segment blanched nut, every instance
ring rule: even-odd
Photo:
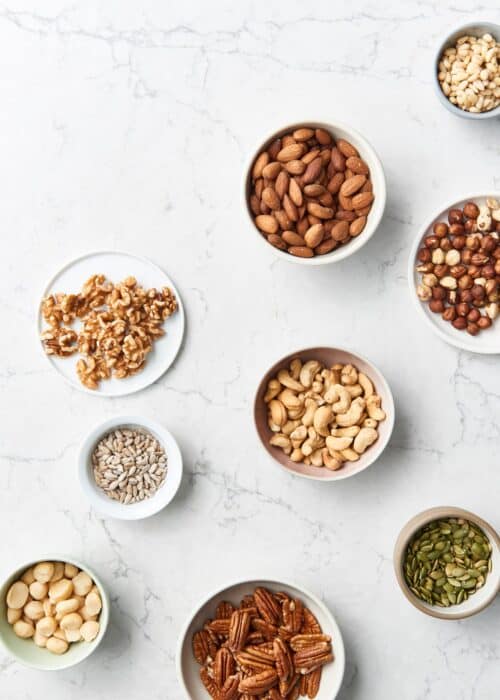
[[[69,598],[71,599],[64,600],[57,603],[55,607],[56,617],[61,620],[64,616],[77,611],[81,606],[81,599],[75,598]]]
[[[425,301],[429,301],[432,297],[432,289],[426,285],[424,284],[419,284],[417,287],[417,295],[420,300]]]
[[[46,637],[49,637],[53,635],[57,627],[56,620],[52,617],[44,617],[37,622],[36,628],[38,633]]]
[[[50,580],[51,583],[56,582],[60,580],[64,577],[64,574],[65,566],[63,562],[54,562],[54,572]]]
[[[12,625],[20,619],[21,619],[23,613],[22,609],[7,608],[7,619],[8,623]]]
[[[27,622],[23,620],[19,620],[13,624],[13,629],[16,635],[21,638],[26,639],[31,638],[34,634],[35,630],[34,626],[31,622]]]
[[[74,582],[79,577],[77,576],[73,581],[73,582],[68,579],[64,578],[59,581],[52,583],[49,587],[49,597],[52,602],[56,603],[62,600],[70,598],[73,592],[74,588]],[[78,595],[78,593],[75,587],[75,591]],[[84,574],[90,579],[88,575]]]
[[[33,568],[31,567],[27,569],[21,577],[20,580],[26,584],[28,586],[30,586],[35,580],[35,578],[33,574]]]
[[[378,432],[373,428],[367,427],[363,427],[355,438],[353,445],[354,450],[359,454],[363,454],[367,448],[371,445],[377,440],[378,436]]]
[[[290,375],[288,371],[283,369],[278,372],[277,378],[279,382],[284,386],[296,392],[300,392],[304,390],[304,386],[293,378]]]
[[[299,379],[301,384],[306,388],[310,388],[312,385],[315,376],[321,367],[320,363],[315,360],[311,360],[304,363],[300,372]]]
[[[28,599],[29,593],[28,585],[21,581],[17,581],[11,585],[8,591],[6,598],[6,603],[9,608],[20,609],[24,607]]]
[[[99,632],[100,626],[98,622],[94,621],[88,621],[83,624],[80,630],[81,635],[83,639],[87,642],[93,641],[97,636]]]
[[[43,600],[46,598],[48,591],[48,585],[45,583],[41,583],[37,581],[33,581],[33,582],[29,587],[29,593],[33,599],[38,600]]]
[[[386,417],[385,413],[381,407],[381,397],[375,394],[367,398],[366,403],[366,409],[369,417],[377,421],[383,421]]]
[[[39,601],[33,600],[28,602],[24,608],[24,615],[31,620],[35,621],[40,619],[44,617],[44,613],[43,604]]]
[[[35,580],[41,583],[48,583],[51,579],[54,573],[54,564],[51,562],[39,562],[33,569],[33,573]]]
[[[330,423],[334,420],[334,414],[331,406],[325,405],[318,408],[314,414],[313,423],[314,428],[319,435],[325,437],[330,435],[330,431],[329,427]]]
[[[60,627],[66,632],[69,630],[75,630],[80,629],[83,623],[82,617],[78,613],[74,612],[66,615],[61,619],[60,623]],[[97,612],[99,612],[100,608],[99,609]]]
[[[337,425],[341,427],[348,427],[356,424],[360,422],[362,416],[366,406],[366,401],[362,398],[359,397],[353,400],[350,407],[346,413],[337,415],[336,420]],[[371,400],[373,397],[369,397]]]
[[[62,655],[68,650],[69,646],[68,642],[62,639],[53,636],[48,639],[46,643],[46,647],[50,652],[58,655]]]
[[[66,638],[66,641],[73,643],[81,641],[82,638],[80,630],[82,628],[77,628],[79,629],[71,630],[64,630]]]
[[[68,579],[73,579],[79,572],[79,568],[74,565],[70,563],[65,563],[64,568],[64,577]]]
[[[39,647],[43,648],[47,646],[46,645],[48,638],[41,634],[35,628],[35,632],[33,636],[33,640],[35,644]]]
[[[362,427],[367,428],[377,428],[379,422],[372,418],[365,418],[362,424]]]
[[[324,465],[322,453],[324,448],[320,448],[322,449],[318,449],[311,453],[310,458],[311,464],[314,466],[319,467],[323,467]]]

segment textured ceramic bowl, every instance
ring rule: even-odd
[[[418,251],[425,236],[431,234],[434,223],[441,221],[447,222],[448,211],[452,208],[461,208],[469,201],[473,201],[479,204],[484,204],[487,197],[500,200],[500,192],[483,193],[473,194],[451,202],[441,207],[431,218],[426,220],[416,237],[412,246],[408,262],[408,281],[413,302],[418,313],[439,337],[446,342],[459,348],[471,352],[486,354],[495,354],[500,353],[500,319],[496,320],[489,329],[484,330],[475,336],[471,336],[465,331],[461,331],[454,328],[451,323],[444,321],[439,314],[431,312],[427,303],[421,301],[417,295],[417,287],[421,280],[421,273],[417,272],[416,267],[420,264],[417,259]]]
[[[318,620],[324,633],[331,637],[334,656],[334,662],[323,667],[321,685],[316,700],[334,700],[341,687],[345,666],[345,652],[341,631],[333,616],[324,604],[310,592],[294,583],[269,580],[238,581],[215,592],[201,602],[189,617],[179,637],[176,660],[178,680],[186,698],[190,700],[207,700],[207,692],[201,682],[199,672],[200,668],[193,656],[192,647],[192,638],[195,632],[203,626],[207,619],[213,617],[218,604],[223,601],[229,601],[236,605],[240,602],[244,595],[250,594],[260,585],[277,592],[283,591],[293,597],[298,598],[308,607]]]
[[[54,671],[66,669],[79,663],[92,654],[97,648],[105,635],[108,624],[110,611],[110,604],[108,595],[102,582],[93,570],[83,563],[69,556],[57,554],[51,554],[27,562],[17,568],[3,583],[0,589],[0,641],[8,655],[12,657],[22,664],[39,670]],[[99,619],[100,629],[98,636],[91,642],[81,642],[71,644],[67,652],[59,656],[52,653],[43,648],[37,647],[31,639],[21,639],[15,635],[11,625],[6,620],[6,595],[11,585],[22,576],[25,571],[41,561],[60,561],[73,564],[88,573],[95,583],[99,590],[102,602],[102,608]]]
[[[500,591],[500,539],[493,527],[475,514],[457,507],[443,506],[428,509],[413,517],[403,528],[397,539],[394,550],[393,561],[397,580],[404,595],[417,609],[426,614],[436,618],[452,620],[462,619],[474,615],[488,606]],[[403,568],[406,549],[410,541],[422,527],[435,520],[449,517],[466,519],[479,527],[487,536],[492,546],[492,571],[488,574],[484,586],[462,603],[445,608],[430,605],[413,594],[406,582],[403,573]]]
[[[465,24],[458,27],[441,40],[437,49],[433,64],[433,82],[436,94],[439,100],[443,106],[455,115],[466,119],[475,120],[481,120],[493,118],[498,118],[500,115],[500,106],[487,112],[477,113],[473,113],[463,110],[456,106],[446,97],[441,88],[438,78],[440,60],[443,54],[446,49],[455,45],[457,40],[463,35],[480,36],[486,33],[490,34],[498,41],[500,41],[500,24],[485,21]]]
[[[78,470],[81,487],[94,509],[108,517],[126,520],[135,520],[152,516],[169,504],[176,494],[182,479],[183,466],[181,452],[175,439],[169,431],[157,422],[144,417],[125,415],[109,419],[95,427],[84,440],[80,449],[78,465]],[[97,444],[106,434],[120,427],[130,427],[143,429],[153,434],[164,448],[167,456],[167,475],[164,483],[153,496],[138,503],[124,505],[107,497],[101,489],[95,482],[91,462],[92,454]]]
[[[255,148],[251,154],[244,171],[244,179],[242,188],[243,200],[242,204],[251,230],[266,248],[283,260],[293,263],[312,266],[337,262],[348,257],[356,252],[372,237],[380,223],[386,205],[386,188],[384,172],[380,161],[373,147],[357,132],[346,125],[339,122],[320,122],[315,120],[305,121],[305,120],[287,125],[275,131]],[[251,173],[254,162],[259,153],[277,138],[300,127],[322,128],[327,130],[336,138],[346,139],[354,145],[369,167],[375,197],[372,208],[368,216],[365,228],[357,237],[327,254],[310,258],[301,258],[280,250],[269,244],[255,224],[249,204],[249,196],[251,181]]]
[[[257,432],[263,446],[272,458],[282,467],[299,476],[316,480],[333,481],[347,478],[359,473],[371,465],[380,455],[388,444],[394,425],[395,411],[392,393],[382,373],[366,359],[350,350],[325,347],[314,347],[291,353],[274,364],[264,375],[258,387],[254,402],[254,419]],[[294,358],[298,358],[303,362],[315,359],[330,367],[335,363],[352,364],[370,378],[377,393],[382,397],[382,407],[386,413],[386,419],[378,424],[379,438],[356,462],[347,462],[337,471],[294,462],[279,448],[270,445],[269,441],[273,434],[268,425],[267,408],[264,398],[268,383],[282,368],[287,368]]]

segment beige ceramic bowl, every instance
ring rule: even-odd
[[[243,206],[246,211],[246,218],[251,229],[265,247],[281,259],[293,263],[308,266],[313,266],[338,262],[357,252],[372,237],[379,225],[385,208],[386,200],[386,186],[383,168],[376,152],[366,139],[348,125],[334,121],[325,122],[314,120],[304,120],[286,125],[272,133],[252,151],[244,171],[244,180],[242,189],[243,197]],[[361,157],[368,165],[373,186],[374,201],[368,216],[366,225],[362,233],[345,244],[324,255],[307,258],[298,257],[276,248],[270,244],[256,226],[252,212],[249,205],[249,196],[253,163],[261,151],[269,146],[275,139],[300,127],[322,128],[328,131],[337,139],[344,139],[350,142],[358,151]]]
[[[254,418],[256,429],[262,444],[271,457],[282,467],[299,476],[315,480],[331,481],[344,479],[359,473],[372,464],[384,450],[391,436],[394,424],[395,413],[393,397],[388,384],[380,371],[366,359],[346,349],[323,347],[314,347],[291,353],[277,362],[266,372],[259,385],[254,402]],[[303,362],[315,359],[330,367],[335,363],[352,364],[371,379],[376,391],[382,397],[382,406],[387,418],[378,425],[379,439],[355,462],[347,462],[337,471],[293,462],[281,449],[270,445],[269,441],[273,434],[268,425],[267,408],[264,398],[268,382],[283,368],[287,368],[294,358],[298,358]]]
[[[500,591],[500,539],[494,528],[488,523],[473,513],[456,507],[445,506],[428,509],[413,517],[403,528],[396,542],[393,558],[394,566],[397,579],[403,593],[406,597],[417,609],[426,614],[441,619],[454,620],[466,618],[479,612],[488,606]],[[484,586],[467,600],[458,605],[453,605],[448,608],[432,606],[415,596],[406,583],[403,572],[404,557],[409,542],[418,531],[427,524],[435,520],[450,517],[466,519],[479,527],[488,537],[492,546],[492,571],[488,574]]]

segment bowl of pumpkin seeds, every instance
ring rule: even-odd
[[[435,507],[418,514],[405,525],[396,542],[394,553],[394,563],[397,580],[406,598],[419,610],[431,616],[443,619],[461,619],[476,614],[488,606],[500,591],[500,539],[494,528],[481,518],[470,512],[456,507]]]

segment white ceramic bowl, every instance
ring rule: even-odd
[[[448,48],[455,45],[457,40],[464,35],[481,36],[486,33],[490,34],[498,41],[500,41],[500,24],[486,21],[475,22],[461,25],[448,34],[440,41],[433,63],[433,82],[436,94],[439,100],[443,106],[455,115],[466,119],[475,120],[481,120],[500,117],[500,106],[487,112],[477,113],[472,113],[461,109],[452,103],[445,95],[442,90],[438,79],[439,65],[443,52]]]
[[[467,351],[484,354],[495,354],[500,353],[500,319],[495,320],[490,328],[482,331],[476,336],[471,336],[465,331],[461,331],[454,328],[451,323],[445,321],[441,318],[441,314],[431,312],[427,303],[420,300],[417,295],[417,287],[421,280],[421,274],[415,270],[418,263],[417,254],[424,237],[432,233],[433,224],[438,221],[447,221],[447,214],[450,208],[462,208],[466,202],[471,201],[481,204],[485,202],[486,198],[494,198],[500,201],[500,192],[492,192],[490,193],[472,194],[449,203],[437,211],[432,217],[427,219],[415,239],[411,249],[408,265],[408,278],[411,296],[418,314],[441,339],[454,346]]]
[[[345,652],[341,632],[334,618],[328,609],[316,596],[294,583],[265,580],[236,581],[213,593],[202,601],[190,616],[179,638],[176,660],[178,680],[186,698],[190,700],[209,700],[209,697],[200,679],[199,672],[200,668],[193,656],[192,647],[192,638],[194,633],[203,626],[207,619],[213,617],[218,604],[225,600],[238,604],[244,595],[253,593],[256,587],[262,586],[274,591],[283,591],[296,598],[300,598],[317,618],[325,634],[331,636],[334,658],[334,662],[324,666],[320,689],[316,700],[334,700],[341,687],[345,666]]]
[[[442,619],[455,620],[469,617],[485,609],[495,598],[500,591],[500,543],[499,536],[491,525],[473,513],[459,508],[448,506],[441,506],[428,509],[413,517],[403,528],[396,541],[393,559],[396,576],[400,587],[406,598],[420,611],[430,616]],[[492,569],[486,578],[484,586],[462,603],[448,607],[433,606],[415,596],[406,583],[403,571],[403,567],[407,546],[410,541],[424,526],[433,521],[444,518],[462,518],[471,522],[478,526],[488,538],[492,546]]]
[[[373,147],[356,131],[350,127],[340,122],[320,122],[316,120],[302,120],[285,126],[272,133],[252,151],[244,170],[244,179],[242,187],[242,206],[251,231],[256,235],[263,245],[281,259],[296,264],[313,266],[338,262],[354,254],[372,237],[380,223],[386,205],[386,186],[384,172],[380,161]],[[301,258],[280,250],[268,243],[253,221],[253,215],[249,206],[249,195],[252,166],[258,154],[274,140],[282,135],[301,127],[322,128],[332,133],[335,138],[346,139],[354,145],[369,167],[375,197],[372,208],[368,216],[365,228],[360,235],[350,241],[327,254],[310,258]]]
[[[113,518],[127,520],[135,520],[145,518],[157,513],[167,505],[174,497],[181,483],[183,467],[181,452],[175,439],[167,429],[155,421],[144,417],[125,415],[109,419],[95,427],[87,436],[81,445],[78,463],[78,472],[81,485],[93,508],[104,515]],[[164,448],[167,456],[167,475],[164,483],[153,496],[138,503],[124,505],[107,497],[101,489],[96,485],[93,474],[91,460],[92,454],[97,443],[107,434],[118,427],[132,427],[145,429],[154,435]]]
[[[79,663],[92,654],[97,648],[105,635],[109,620],[110,608],[109,597],[101,580],[87,565],[69,556],[57,554],[50,554],[27,562],[16,568],[3,583],[0,589],[0,641],[7,654],[26,666],[40,670],[53,671],[66,669]],[[27,569],[42,561],[60,561],[73,564],[90,575],[99,590],[102,602],[102,608],[99,619],[100,629],[98,636],[91,642],[81,642],[71,644],[67,652],[59,656],[52,653],[43,648],[37,647],[31,639],[21,639],[16,636],[11,625],[7,622],[5,601],[8,590],[13,583],[20,578]]]

